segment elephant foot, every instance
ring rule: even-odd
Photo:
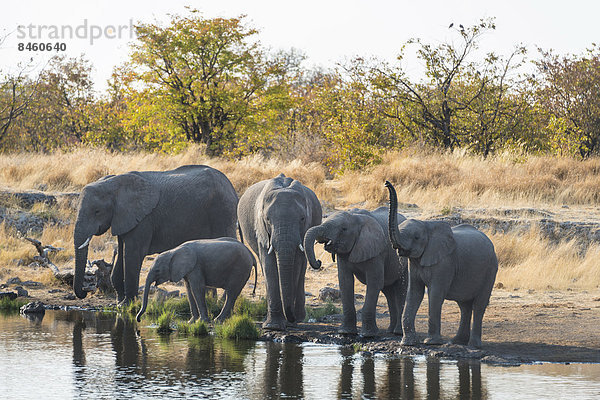
[[[469,337],[467,336],[460,336],[456,335],[449,343],[451,344],[462,345],[467,345],[469,341]]]
[[[379,334],[379,330],[375,327],[375,328],[362,329],[361,332],[361,336],[364,337],[373,337],[378,335]]]
[[[279,317],[268,316],[266,320],[263,322],[262,327],[263,329],[270,330],[285,331],[288,323],[283,316]]]
[[[117,308],[122,309],[126,307],[131,303],[133,303],[135,299],[129,298],[125,297],[127,298],[125,298],[117,303]]]
[[[342,325],[339,329],[338,327],[338,333],[345,335],[356,335],[358,332],[356,327],[351,327]]]
[[[468,347],[480,349],[482,346],[482,342],[480,338],[473,337],[472,336],[468,342]]]
[[[440,345],[444,344],[444,342],[441,337],[440,335],[434,335],[428,337],[424,340],[424,344],[429,345]]]
[[[401,345],[406,346],[414,346],[419,344],[419,341],[417,335],[413,333],[409,334],[405,334],[402,339],[401,341]]]

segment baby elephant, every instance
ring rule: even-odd
[[[409,258],[409,283],[402,325],[404,335],[401,344],[412,345],[418,343],[415,331],[415,317],[424,295],[425,286],[428,288],[429,310],[429,331],[425,344],[443,344],[440,334],[441,310],[444,299],[453,300],[458,303],[461,312],[460,327],[451,343],[468,345],[472,347],[481,347],[482,320],[492,291],[498,267],[497,259],[493,244],[487,236],[472,226],[464,224],[451,228],[448,223],[441,221],[421,221],[413,219],[404,220],[399,226],[396,216],[397,202],[395,188],[386,181],[390,196],[389,232],[391,241],[398,254]],[[471,316],[474,322],[471,328]]]
[[[229,316],[236,300],[249,278],[253,266],[255,270],[255,289],[256,287],[257,264],[253,255],[244,244],[234,239],[226,237],[216,239],[207,239],[188,241],[173,249],[164,252],[158,255],[153,264],[146,279],[142,307],[137,316],[138,323],[147,307],[150,285],[154,282],[158,285],[167,281],[177,282],[183,278],[186,286],[190,308],[192,314],[191,323],[199,318],[205,321],[209,321],[205,298],[206,286],[225,289],[226,301],[220,313],[215,320],[221,322]]]

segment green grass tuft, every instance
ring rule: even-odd
[[[208,335],[209,331],[207,323],[201,320],[198,320],[193,323],[189,325],[189,334],[193,336],[204,336]]]
[[[10,312],[18,312],[22,306],[28,303],[29,302],[25,300],[20,298],[12,299],[11,299],[7,297],[0,299],[0,311],[12,313]]]
[[[308,321],[310,319],[314,319],[318,321],[324,317],[328,315],[340,314],[341,310],[330,301],[327,301],[323,306],[319,307],[306,307],[306,312],[305,321]]]
[[[237,340],[244,339],[250,339],[255,340],[260,336],[260,332],[256,325],[250,316],[246,315],[234,315],[221,324],[215,324],[215,333],[220,337],[226,339],[233,339]]]
[[[239,296],[234,306],[233,311],[233,315],[248,315],[255,319],[259,319],[264,317],[267,313],[267,303],[266,298],[262,298],[258,301],[253,301],[249,300],[243,296]]]
[[[171,333],[172,330],[171,325],[175,319],[175,315],[171,311],[168,311],[164,312],[158,317],[157,322],[158,325],[157,332],[163,334],[167,334]]]

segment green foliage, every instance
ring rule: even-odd
[[[186,321],[177,321],[176,328],[179,334],[186,336],[190,335],[199,337],[200,336],[205,336],[209,334],[208,325],[203,320],[198,320],[190,324]]]
[[[260,335],[260,331],[249,315],[235,315],[220,324],[215,324],[215,332],[217,336],[226,339],[233,339],[237,340],[244,339],[249,339],[256,340]]]
[[[11,313],[14,312],[18,312],[23,305],[27,304],[27,301],[22,299],[22,298],[11,299],[7,297],[3,297],[5,298],[0,299],[0,311],[5,312]]]
[[[169,311],[165,311],[158,317],[157,322],[158,327],[157,328],[157,332],[163,334],[168,334],[172,332],[172,330],[171,326],[175,319],[175,316],[173,312]]]
[[[236,301],[233,310],[233,314],[238,315],[247,315],[253,318],[258,319],[266,316],[267,312],[267,303],[266,298],[262,298],[258,301],[251,301],[244,297],[240,295]]]
[[[342,311],[330,301],[327,301],[323,306],[319,307],[306,307],[306,312],[305,321],[312,319],[319,321],[324,317],[328,315],[333,315],[338,314]]]
[[[218,316],[224,304],[224,297],[214,296],[210,293],[206,293],[206,304],[209,318],[213,319]]]

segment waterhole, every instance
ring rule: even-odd
[[[234,341],[220,340],[213,337],[197,338],[176,335],[158,336],[154,329],[117,315],[76,311],[47,311],[43,319],[31,320],[19,315],[0,315],[0,392],[3,398],[60,399],[104,398],[108,399],[191,398],[273,399],[279,398],[334,399],[342,398],[357,399],[517,399],[564,398],[591,399],[600,397],[600,364],[538,364],[515,367],[501,367],[472,362],[394,356],[355,352],[352,348],[329,345]]]

